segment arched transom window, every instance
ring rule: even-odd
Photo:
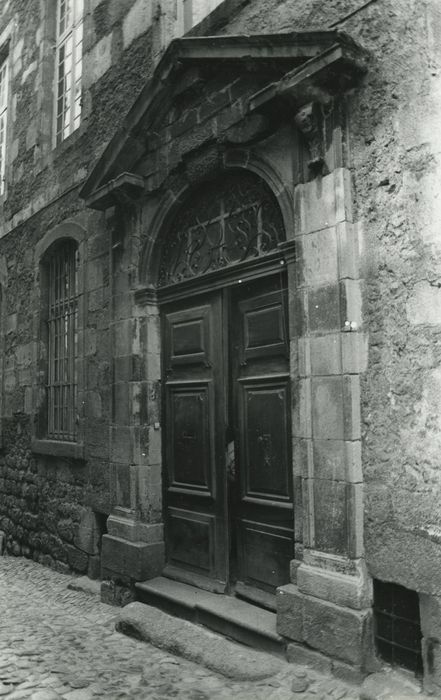
[[[159,270],[158,285],[162,287],[254,258],[263,256],[273,251],[285,237],[282,215],[277,199],[263,180],[251,172],[233,171],[201,185],[192,191],[185,204],[176,215],[161,250]]]

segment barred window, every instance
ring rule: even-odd
[[[191,28],[197,24],[206,16],[220,4],[224,0],[180,0],[178,5],[180,10],[181,17],[179,23],[184,33],[188,32]]]
[[[5,180],[6,150],[7,107],[8,99],[8,61],[6,58],[0,65],[0,195],[4,194]]]
[[[76,363],[77,351],[78,291],[77,271],[78,267],[78,250],[75,241],[64,241],[53,250],[47,262],[48,276],[48,380],[47,388],[48,404],[48,438],[58,440],[75,441],[77,377]]]
[[[56,110],[55,141],[57,145],[69,136],[80,125],[81,113],[82,48],[83,34],[83,0],[57,0],[57,57],[56,80]]]

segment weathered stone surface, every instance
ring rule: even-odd
[[[291,689],[293,693],[304,693],[308,689],[309,685],[309,680],[305,671],[304,673],[297,673],[296,677],[292,680]]]
[[[415,698],[427,699],[429,697],[421,693],[421,684],[409,673],[388,669],[388,670],[375,673],[368,676],[363,683],[360,695],[360,700],[391,700],[411,698],[415,700]]]
[[[196,698],[213,700],[237,697],[244,700],[290,700],[292,696],[291,685],[294,679],[300,679],[319,700],[336,700],[335,692],[346,693],[349,687],[343,683],[335,684],[329,673],[321,674],[294,663],[289,664],[266,654],[222,640],[223,644],[234,646],[239,655],[233,661],[237,665],[250,654],[257,654],[260,673],[264,665],[279,669],[277,674],[258,680],[233,680],[146,643],[132,639],[115,631],[115,608],[102,604],[98,598],[66,587],[79,581],[71,576],[64,576],[33,562],[6,556],[0,568],[0,619],[0,697],[9,699],[54,700],[61,698],[73,700],[88,700],[93,697],[112,698],[122,697],[143,698],[161,697]],[[202,628],[196,628],[196,637]],[[183,621],[175,620],[177,626]]]
[[[301,644],[291,643],[287,645],[287,657],[290,662],[310,667],[323,674],[330,674],[331,672],[332,663],[330,658]]]
[[[441,635],[441,597],[424,594],[420,594],[419,598],[420,608],[421,630],[423,635],[422,646],[422,651],[424,670],[425,674],[424,685],[425,690],[436,695],[441,693],[441,649],[440,645]]]
[[[352,221],[352,202],[349,198],[350,187],[348,187],[350,175],[348,170],[340,168],[320,180],[297,186],[296,191],[297,217],[299,217],[298,228],[299,232],[306,233],[328,228],[338,223],[346,221]]]
[[[91,595],[99,597],[100,595],[100,583],[96,581],[92,580],[86,576],[82,576],[75,579],[71,581],[68,585],[68,589],[79,591]]]
[[[281,635],[300,642],[303,641],[304,596],[298,590],[297,586],[291,584],[277,588],[276,602],[277,606],[277,630]]]
[[[311,373],[314,375],[323,376],[338,374],[342,374],[341,340],[339,334],[327,334],[329,335],[311,337],[310,341],[311,363]]]
[[[339,302],[340,294],[340,290],[339,285],[335,284],[317,288],[309,289],[307,293],[308,303],[308,320],[311,331],[327,332],[340,329],[341,325],[340,306]]]
[[[312,418],[314,437],[322,439],[342,439],[344,435],[343,392],[343,382],[341,377],[321,377],[312,379]]]
[[[301,277],[298,283],[311,287],[324,286],[337,283],[338,276],[337,238],[335,228],[329,228],[300,237],[296,241],[296,249],[298,252],[299,265]],[[327,251],[326,255],[323,255],[323,250]]]
[[[315,545],[318,550],[339,554],[346,554],[348,547],[348,533],[347,498],[347,486],[345,482],[313,478],[314,512]]]
[[[281,669],[281,662],[256,651],[238,645],[184,620],[179,620],[153,607],[134,602],[128,605],[120,613],[116,626],[119,631],[143,640],[203,665],[226,676],[237,680],[254,679],[261,679],[277,674]]]
[[[370,587],[366,574],[362,575],[350,576],[309,566],[302,564],[297,571],[297,584],[299,591],[308,595],[332,602],[338,605],[355,609],[361,609],[369,607],[371,603],[371,594]]]
[[[330,657],[335,658],[358,667],[365,663],[370,663],[372,652],[371,612],[368,608],[361,611],[351,610],[302,593],[297,586],[290,585],[279,588],[277,592],[278,632],[293,640],[305,642],[309,647]]]
[[[110,578],[114,575],[118,576],[129,577],[137,581],[145,580],[159,574],[162,570],[164,563],[164,543],[159,543],[149,544],[141,542],[131,542],[108,535],[104,535],[101,556],[103,578]]]
[[[354,665],[360,665],[365,661],[368,644],[371,644],[371,630],[370,626],[372,614],[370,610],[360,612],[341,607],[306,595],[304,601],[304,614],[303,629],[304,641],[310,646],[332,657],[337,658]]]

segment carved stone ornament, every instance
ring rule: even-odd
[[[308,163],[309,168],[316,174],[321,171],[324,165],[325,143],[322,111],[320,105],[311,102],[303,106],[297,113],[294,118],[296,126],[301,132],[305,138],[309,151],[310,157]]]
[[[260,258],[277,249],[278,244],[285,240],[285,234],[281,211],[277,200],[267,185],[259,177],[249,172],[237,171],[200,185],[194,192],[192,197],[176,216],[162,247],[160,260],[159,287],[172,284],[254,258]]]

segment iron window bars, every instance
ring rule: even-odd
[[[420,623],[419,601],[417,593],[397,584],[374,580],[374,601],[375,635],[377,649],[379,654],[385,661],[402,666],[418,674],[422,673],[423,669],[421,645],[422,633]]]
[[[76,366],[77,344],[78,292],[77,272],[78,264],[78,253],[75,241],[64,241],[53,252],[48,261],[48,284],[49,288],[48,321],[48,380],[47,387],[48,409],[48,437],[55,440],[74,441],[76,434],[76,399],[77,387]]]

